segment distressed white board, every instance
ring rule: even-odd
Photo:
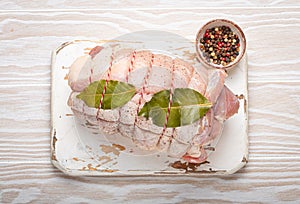
[[[246,164],[248,157],[248,137],[247,133],[248,129],[247,114],[247,60],[245,56],[238,66],[229,72],[226,83],[231,90],[237,95],[242,96],[240,100],[240,108],[237,114],[225,122],[224,130],[220,138],[211,145],[214,149],[210,153],[206,163],[199,166],[190,166],[187,168],[173,168],[172,164],[179,160],[174,158],[169,157],[163,152],[149,154],[149,152],[144,152],[133,145],[130,139],[117,135],[113,135],[113,141],[118,141],[115,146],[96,130],[89,130],[85,127],[74,117],[70,108],[67,104],[67,101],[71,90],[68,85],[67,80],[68,68],[76,58],[88,53],[91,48],[106,43],[116,43],[125,48],[148,49],[178,57],[193,64],[197,63],[195,56],[194,43],[179,36],[164,32],[150,31],[142,32],[132,33],[110,41],[98,40],[100,41],[79,40],[65,43],[53,52],[52,65],[52,82],[51,105],[52,128],[51,139],[51,155],[52,163],[66,174],[75,175],[112,176],[167,175],[165,174],[180,175],[190,175],[195,176],[203,174],[231,174],[235,172]]]

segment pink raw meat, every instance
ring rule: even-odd
[[[72,90],[68,103],[76,116],[82,120],[86,121],[110,134],[117,132],[126,137],[132,138],[132,141],[142,149],[149,150],[166,151],[169,156],[180,158],[192,163],[201,163],[207,160],[207,154],[204,147],[209,144],[222,133],[223,122],[237,112],[239,108],[239,102],[237,98],[224,84],[225,78],[228,75],[222,70],[217,69],[208,71],[201,66],[196,68],[184,61],[178,58],[173,58],[166,55],[153,53],[147,50],[138,51],[129,49],[117,50],[113,46],[104,48],[98,46],[91,50],[90,55],[85,55],[76,59],[70,68],[69,77],[69,84]],[[208,111],[204,117],[192,124],[174,128],[159,127],[152,123],[151,117],[148,121],[143,117],[137,115],[138,111],[146,102],[150,100],[154,93],[166,89],[174,90],[176,88],[190,88],[197,91],[206,97],[212,103],[213,107]],[[85,103],[75,96],[92,82],[101,79],[122,81],[133,85],[137,88],[137,92],[131,100],[123,106],[112,110],[106,110],[88,107]],[[98,111],[99,118],[96,117]]]

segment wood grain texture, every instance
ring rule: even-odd
[[[107,2],[98,7],[91,2],[83,1],[80,5],[70,1],[52,1],[46,2],[0,1],[0,9],[16,9],[20,11],[0,11],[0,183],[0,203],[100,203],[193,203],[269,203],[282,202],[298,203],[300,199],[300,75],[299,47],[300,40],[298,36],[300,29],[300,8],[251,8],[246,9],[230,8],[225,10],[220,8],[186,9],[190,5],[180,2],[173,4],[162,0],[160,4],[150,3],[143,5],[123,1]],[[216,16],[232,19],[244,29],[248,41],[249,89],[249,162],[246,167],[234,175],[213,177],[203,176],[198,178],[184,177],[165,177],[107,178],[73,177],[66,176],[50,164],[50,52],[64,42],[76,39],[109,39],[128,32],[149,29],[165,30],[179,34],[193,40],[199,27],[208,20]],[[263,2],[262,7],[267,4],[274,6],[290,5],[299,1],[274,1]],[[78,9],[70,11],[26,11],[23,9],[59,9],[62,3],[65,9]],[[133,8],[144,8],[148,9],[108,10],[116,4],[121,7],[126,3]],[[224,1],[214,3],[226,6],[232,5],[239,6],[240,2]],[[263,1],[257,1],[247,1],[248,6],[255,6]],[[79,10],[83,8],[103,8],[106,10]],[[169,7],[176,7],[181,9],[166,9]]]
[[[228,0],[206,1],[202,0],[196,1],[191,0],[173,1],[163,0],[141,1],[128,0],[100,1],[92,1],[82,0],[78,1],[66,0],[48,0],[34,1],[30,2],[23,0],[2,0],[0,3],[0,8],[6,10],[28,10],[51,9],[116,9],[129,9],[127,8],[136,9],[145,8],[149,9],[168,8],[173,8],[179,9],[183,8],[208,7],[279,7],[286,6],[293,7],[300,6],[299,1],[295,0],[288,0],[290,1],[282,0],[246,0],[242,1],[232,0]]]
[[[133,178],[70,177],[65,175],[53,168],[51,164],[47,163],[0,164],[4,172],[0,173],[2,181],[6,184],[5,191],[2,195],[3,200],[25,199],[29,202],[33,201],[46,202],[50,201],[45,195],[50,195],[51,203],[90,202],[100,200],[104,203],[111,202],[115,203],[128,201],[136,203],[146,202],[169,203],[177,203],[191,201],[193,200],[197,202],[205,201],[210,201],[247,203],[251,202],[255,203],[283,201],[296,201],[300,198],[296,195],[286,197],[286,195],[295,192],[299,192],[299,160],[292,165],[289,165],[285,168],[281,167],[289,162],[285,160],[281,160],[281,166],[277,161],[267,160],[263,162],[269,163],[269,167],[259,168],[254,166],[256,161],[250,162],[248,167],[231,176],[216,177],[212,178],[203,176],[199,178],[171,177],[143,178],[139,177]],[[15,197],[9,193],[18,192]],[[277,172],[273,168],[274,165],[278,167]],[[287,168],[292,169],[286,173]],[[258,164],[262,162],[257,161]]]
[[[287,9],[280,8],[278,9],[249,9],[245,10],[233,9],[227,9],[224,11],[221,9],[184,10],[178,11],[171,10],[155,11],[151,10],[123,11],[108,11],[102,12],[98,11],[50,12],[4,12],[0,13],[0,19],[1,33],[0,38],[1,42],[0,47],[0,85],[33,84],[50,84],[50,71],[49,67],[51,50],[54,49],[64,42],[76,39],[110,39],[129,32],[150,29],[163,30],[179,34],[193,41],[199,27],[214,16],[231,19],[237,22],[245,31],[248,43],[249,79],[250,82],[262,81],[300,81],[300,75],[299,71],[300,61],[297,54],[300,53],[300,46],[293,46],[300,43],[300,39],[294,29],[300,29],[300,8]]]

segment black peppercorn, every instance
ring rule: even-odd
[[[204,53],[205,58],[210,62],[215,64],[220,65],[226,66],[229,63],[234,61],[239,54],[240,45],[239,43],[240,41],[237,34],[232,31],[228,26],[217,26],[219,27],[214,27],[206,30],[205,34],[204,35],[200,40],[200,48]]]

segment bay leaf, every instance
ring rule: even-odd
[[[176,88],[172,96],[172,102],[169,116],[168,120],[167,127],[178,127],[191,124],[198,120],[205,115],[207,111],[211,108],[212,104],[201,94],[193,89],[187,88]],[[170,90],[163,90],[159,92],[154,94],[150,101],[145,103],[143,107],[137,115],[146,117],[147,119],[151,118],[154,124],[161,127],[165,125],[168,109],[170,98]]]
[[[109,80],[107,85],[102,104],[101,109],[114,109],[122,106],[126,104],[135,95],[136,91],[135,87],[133,85],[118,81],[113,80]],[[87,87],[79,94],[76,97],[84,101],[87,106],[97,108],[99,107],[100,102],[102,95],[106,82],[105,80],[99,80],[101,81],[96,81],[92,83]]]

